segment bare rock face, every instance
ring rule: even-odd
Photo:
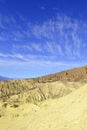
[[[64,96],[77,89],[85,85],[87,80],[87,66],[79,68],[70,70],[69,70],[58,73],[45,76],[31,79],[20,80],[16,80],[4,81],[0,82],[0,100],[1,100],[8,103],[9,104],[15,104],[12,106],[17,106],[18,104],[27,102],[30,103],[36,103],[50,98],[55,99],[53,98],[58,98]]]

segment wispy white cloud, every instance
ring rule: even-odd
[[[41,25],[35,25],[33,29],[33,33],[35,37],[39,39],[46,38],[47,41],[51,41],[55,46],[58,44],[62,47],[61,50],[64,48],[64,51],[63,51],[66,56],[66,53],[68,57],[70,55],[75,56],[79,56],[80,52],[80,50],[82,46],[84,39],[82,35],[84,33],[85,38],[86,36],[86,32],[84,31],[87,31],[87,28],[84,27],[84,22],[79,21],[77,20],[73,20],[70,18],[66,16],[62,17],[64,16],[58,16],[56,19],[52,20],[50,20],[46,22]],[[53,53],[53,49],[50,47],[52,51]]]
[[[8,54],[4,53],[6,54],[2,53],[0,53],[0,58],[13,58],[24,59],[23,55],[18,53],[10,54],[6,53]]]
[[[34,66],[43,67],[47,67],[45,68],[51,67],[55,67],[53,68],[60,66],[65,67],[63,68],[70,67],[76,67],[81,65],[81,62],[79,61],[77,62],[76,60],[72,61],[72,60],[70,61],[58,60],[57,57],[56,57],[52,55],[46,56],[48,55],[42,55],[28,54],[24,54],[18,53],[8,54],[0,53],[0,66],[7,66],[5,67],[9,66],[7,67],[13,66],[13,67],[17,66],[24,67],[27,65],[29,67],[36,67]],[[84,58],[83,60],[83,65],[84,63]]]
[[[62,48],[60,44],[56,44],[51,42],[39,43],[31,42],[33,43],[26,43],[25,45],[21,45],[13,44],[13,52],[19,52],[19,50],[22,51],[26,51],[27,52],[28,50],[28,53],[35,53],[35,52],[40,54],[41,56],[43,53],[43,57],[44,55],[48,55],[48,54],[52,56],[52,55],[56,57],[57,56],[64,56],[64,54]]]
[[[58,14],[56,17],[56,18],[51,19],[42,23],[43,24],[32,24],[27,21],[27,19],[20,14],[18,14],[18,18],[22,21],[22,24],[18,23],[16,19],[14,17],[4,16],[0,15],[0,29],[1,27],[0,36],[0,44],[2,44],[2,41],[8,41],[12,42],[13,45],[10,54],[4,54],[0,53],[0,57],[8,58],[19,58],[19,59],[28,61],[29,60],[35,60],[35,61],[39,59],[44,61],[51,62],[53,61],[53,59],[59,62],[58,59],[63,59],[65,60],[66,58],[72,60],[75,58],[76,59],[78,59],[85,56],[83,55],[86,55],[86,51],[82,52],[81,50],[87,47],[86,42],[87,42],[86,38],[87,30],[87,23],[86,23],[83,21],[72,19],[69,17]],[[21,45],[20,43],[21,41]]]
[[[32,66],[46,67],[56,67],[60,66],[69,67],[73,67],[74,66],[75,67],[79,65],[76,63],[71,62],[71,63],[66,62],[62,61],[51,61],[53,60],[50,61],[47,56],[47,60],[45,56],[44,59],[39,56],[39,58],[33,55],[32,56],[28,55],[26,58],[24,55],[24,57],[18,54],[19,55],[8,56],[14,59],[0,59],[0,66],[7,66],[5,67],[10,66],[15,66],[13,67],[17,66],[21,66],[19,67],[24,66],[24,68],[27,64],[28,68],[30,66],[34,67]],[[16,58],[14,57],[18,58],[22,59],[20,58],[24,59],[24,61],[18,60],[13,58]],[[5,55],[4,57],[6,58]]]

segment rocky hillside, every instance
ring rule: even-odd
[[[16,80],[4,81],[0,82],[0,100],[6,102],[10,104],[16,104],[16,105],[21,103],[28,102],[32,102],[36,104],[38,102],[45,100],[49,98],[58,98],[68,94],[77,89],[85,85],[87,80],[87,66],[79,68],[70,70],[69,70],[54,74],[37,78],[21,80]]]
[[[32,79],[37,82],[46,82],[61,81],[82,81],[80,80],[85,81],[87,81],[87,66],[85,66],[83,67],[77,68],[69,70],[64,71],[57,73],[45,76],[36,78]]]

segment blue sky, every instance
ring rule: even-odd
[[[15,78],[20,78],[35,77],[52,73],[58,72],[63,70],[81,66],[86,65],[87,65],[87,26],[87,1],[85,0],[31,0],[0,0],[0,75]]]

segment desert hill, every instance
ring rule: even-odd
[[[34,78],[35,81],[40,82],[47,82],[60,81],[60,80],[63,81],[77,81],[81,80],[79,81],[84,80],[85,81],[86,80],[87,82],[87,66],[83,66],[85,67],[75,68],[70,70],[66,70],[58,73],[52,74],[49,75],[36,78]]]
[[[87,130],[87,120],[86,122],[87,116],[87,104],[86,106],[87,98],[87,66],[83,66],[85,67],[76,68],[71,70],[68,70],[54,74],[49,75],[41,77],[29,79],[19,80],[1,81],[0,84],[0,130],[15,130],[13,129],[20,130],[71,130]]]
[[[21,102],[20,99],[24,99],[28,102],[32,102],[34,103],[38,101],[42,101],[47,99],[50,98],[54,98],[63,96],[68,94],[78,88],[85,85],[83,84],[86,84],[87,78],[87,66],[79,68],[78,68],[61,72],[59,73],[54,74],[41,77],[29,79],[20,80],[16,80],[4,81],[0,82],[0,99],[4,101],[13,102],[13,101],[17,102]],[[11,99],[14,95],[14,99],[15,100]]]
[[[2,116],[0,119],[0,129],[3,130],[41,130],[79,130],[87,130],[87,84],[84,85],[84,86],[69,94],[58,99],[50,99],[40,103],[40,104],[37,105],[31,104],[26,103],[14,108],[9,105],[6,108],[1,102],[0,107],[0,111],[2,115]]]

